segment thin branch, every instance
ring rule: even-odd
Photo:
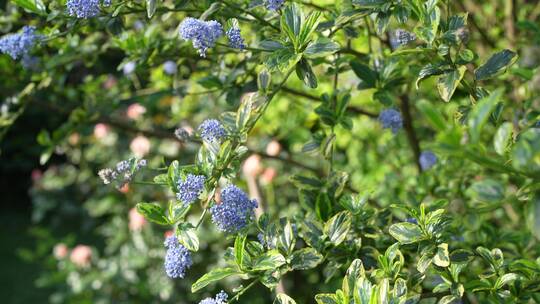
[[[419,159],[420,155],[420,148],[419,143],[412,121],[412,116],[410,111],[410,107],[409,98],[406,94],[399,97],[401,102],[400,101],[401,110],[403,117],[403,125],[410,145],[415,159],[415,162],[420,173],[422,171]]]
[[[282,90],[286,93],[299,96],[315,101],[320,102],[321,100],[319,97],[305,92],[301,91],[288,87],[283,87]],[[378,115],[369,111],[364,110],[356,107],[349,106],[348,108],[349,112],[356,114],[360,114],[368,116],[372,118],[374,118],[378,117]]]

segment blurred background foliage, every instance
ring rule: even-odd
[[[144,221],[132,209],[139,201],[166,201],[171,194],[143,184],[132,184],[119,190],[104,186],[96,175],[98,170],[135,155],[147,158],[152,169],[176,159],[185,165],[193,161],[198,144],[181,142],[174,137],[175,127],[194,128],[203,120],[237,108],[241,95],[256,89],[256,74],[260,69],[258,57],[217,47],[212,56],[218,56],[222,63],[198,58],[190,44],[181,42],[175,29],[185,16],[203,12],[212,1],[163,1],[152,19],[146,18],[143,4],[135,1],[129,10],[82,22],[62,15],[63,1],[44,2],[50,13],[47,19],[38,19],[12,1],[0,1],[0,32],[10,33],[29,23],[51,39],[36,51],[40,63],[28,70],[5,55],[0,56],[1,116],[0,170],[2,201],[1,298],[8,303],[194,303],[202,298],[189,292],[192,282],[209,269],[224,264],[216,253],[230,243],[209,224],[204,224],[200,233],[201,247],[187,279],[174,281],[166,278],[162,266],[162,240],[167,231]],[[516,193],[519,178],[509,174],[490,175],[493,170],[464,157],[453,157],[451,153],[438,153],[438,164],[430,171],[418,173],[416,156],[404,131],[395,135],[382,129],[376,118],[379,112],[393,102],[394,96],[385,104],[373,96],[376,90],[355,90],[362,81],[350,70],[340,75],[340,85],[351,89],[352,130],[336,127],[336,170],[348,171],[351,189],[368,193],[384,207],[399,202],[413,206],[440,198],[449,199],[452,211],[463,221],[451,227],[459,241],[474,245],[504,248],[520,257],[537,258],[540,246],[530,238],[539,237],[538,208],[506,201]],[[319,95],[332,90],[332,70],[319,59],[313,67],[319,77],[319,88],[309,89],[295,76],[290,79],[252,132],[248,144],[251,152],[262,157],[258,179],[267,210],[272,218],[300,213],[302,205],[289,177],[299,172],[324,172],[324,157],[302,152],[303,146],[324,128],[315,110],[320,104]],[[519,52],[519,61],[491,86],[507,88],[507,106],[499,113],[521,129],[531,128],[539,118],[540,65],[540,6],[537,1],[517,0],[449,1],[453,12],[469,12],[470,48],[480,63],[496,51],[508,48]],[[449,121],[460,121],[455,113],[467,114],[471,104],[466,89],[459,87],[448,104],[440,99],[434,79],[427,79],[418,90],[410,88],[410,100],[420,150],[436,149],[436,144],[462,135],[433,129],[432,122],[419,110],[420,104],[431,104]],[[341,285],[339,280],[324,281],[320,270],[311,270],[301,275],[293,273],[285,279],[285,289],[299,303],[311,303],[315,293],[332,292]],[[350,58],[373,53],[378,41],[370,38],[362,26],[351,26],[349,30],[355,32],[351,40],[343,30],[336,34],[336,41],[349,41],[354,54],[343,54],[343,69]],[[258,24],[240,21],[248,45],[257,45],[268,33],[258,31]],[[394,62],[399,77],[417,75],[421,65],[411,64],[406,56]],[[270,303],[274,296],[263,287],[249,290],[245,297],[251,303]],[[345,1],[313,0],[310,5],[331,9]],[[497,128],[487,125],[482,140],[488,146]],[[164,72],[163,63],[172,59],[178,66],[173,75]],[[486,207],[483,203],[486,195],[502,204]],[[226,6],[220,13],[225,18],[238,15]],[[205,289],[205,294],[213,295],[224,286]],[[397,29],[398,24],[393,20],[388,26],[387,32]],[[135,71],[125,73],[126,65],[135,63]],[[226,287],[233,288],[238,282],[228,279]],[[485,213],[467,212],[488,207]],[[174,11],[186,7],[193,12]],[[246,177],[239,177],[245,187]],[[493,232],[500,225],[506,229]],[[404,214],[394,210],[403,220]]]

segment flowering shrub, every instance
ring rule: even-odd
[[[524,14],[535,5],[527,2],[519,8],[506,1],[488,1],[507,5],[506,33],[492,33],[479,22],[483,12],[466,12],[477,4],[437,0],[248,1],[240,0],[198,1],[115,1],[70,0],[65,3],[17,0],[8,6],[13,10],[9,25],[23,30],[0,39],[3,67],[24,56],[37,56],[39,64],[13,73],[25,81],[8,85],[9,100],[2,109],[3,128],[9,127],[28,105],[41,106],[68,120],[57,129],[40,133],[37,140],[43,147],[42,164],[61,154],[66,162],[60,167],[52,166],[34,183],[35,221],[45,223],[47,216],[69,217],[65,207],[71,200],[85,203],[74,208],[104,242],[93,245],[67,238],[49,249],[56,262],[52,270],[70,288],[58,292],[52,301],[215,303],[495,303],[540,303],[540,144],[537,54],[518,61],[518,53],[525,55],[526,40],[540,42],[540,28]],[[52,274],[41,279],[42,285],[61,285]]]

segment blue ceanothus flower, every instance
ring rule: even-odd
[[[206,180],[206,176],[200,175],[188,174],[184,180],[179,180],[178,184],[178,188],[177,199],[181,201],[185,204],[190,204],[197,200],[204,188],[204,184]]]
[[[175,62],[171,60],[167,60],[163,65],[163,69],[165,73],[169,75],[173,75],[175,74],[177,70],[177,66],[176,62]]]
[[[0,52],[8,55],[14,59],[18,59],[28,54],[34,46],[41,36],[36,33],[36,28],[32,26],[24,26],[20,33],[9,34],[5,36],[0,39]]]
[[[402,29],[399,29],[395,31],[395,38],[398,45],[405,45],[416,40],[416,36],[415,34]]]
[[[67,0],[66,4],[69,15],[74,16],[78,18],[91,18],[97,16],[100,12],[99,3],[101,2],[98,0]]]
[[[184,278],[186,270],[190,268],[192,264],[192,260],[190,251],[178,242],[178,240],[174,235],[165,239],[164,246],[168,249],[165,256],[164,267],[167,275],[172,278]]]
[[[229,41],[229,45],[230,47],[242,50],[245,48],[244,40],[241,35],[240,29],[237,27],[231,27],[226,33],[226,35]]]
[[[180,36],[185,40],[192,40],[193,47],[197,49],[201,57],[205,57],[208,49],[214,46],[216,42],[223,34],[223,29],[220,23],[214,20],[209,21],[205,21],[189,17],[182,21],[179,28]]]
[[[276,11],[280,9],[283,5],[284,4],[285,0],[265,0],[265,5],[269,10]]]
[[[224,291],[222,291],[216,295],[215,298],[206,298],[199,302],[199,304],[224,304],[227,302],[228,296]]]
[[[201,124],[198,129],[199,132],[202,139],[208,142],[218,141],[222,139],[222,138],[226,136],[226,131],[218,120],[214,119],[205,119]]]
[[[422,152],[419,158],[420,165],[422,169],[423,170],[427,170],[434,166],[435,165],[437,161],[437,157],[433,152],[429,151],[425,151],[423,152]]]
[[[246,194],[240,189],[234,185],[230,185],[221,190],[221,202],[216,204],[209,209],[212,215],[212,220],[219,230],[229,233],[236,233],[247,225],[249,220],[254,216],[254,210],[258,205],[256,200],[250,200]]]
[[[397,133],[398,130],[402,128],[403,124],[403,122],[402,117],[400,112],[393,109],[386,109],[381,112],[379,116],[379,120],[382,124],[384,129],[391,129],[394,134]]]

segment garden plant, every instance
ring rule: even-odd
[[[33,171],[32,197],[35,246],[21,251],[21,257],[44,265],[36,286],[54,290],[45,303],[316,303],[320,304],[429,303],[540,303],[540,48],[540,3],[526,0],[162,0],[12,0],[2,4],[0,51],[1,88],[0,139],[27,111],[38,109],[48,117],[38,137],[41,166]]]

